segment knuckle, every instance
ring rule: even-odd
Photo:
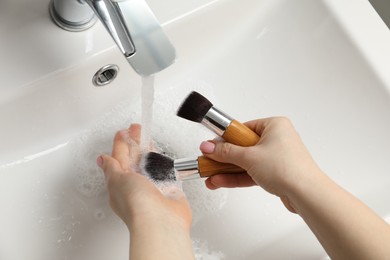
[[[225,142],[223,143],[222,144],[220,152],[221,150],[221,156],[226,157],[224,156],[228,156],[230,155],[232,146],[229,143]]]
[[[282,116],[275,118],[276,119],[278,123],[285,125],[290,125],[291,123],[290,119],[286,117]]]
[[[293,125],[290,119],[286,117],[281,116],[283,117],[278,117],[274,118],[274,123],[275,123],[274,125],[281,129],[289,129],[293,128]]]

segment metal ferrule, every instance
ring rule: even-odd
[[[201,123],[211,130],[217,134],[217,135],[222,136],[227,128],[229,126],[233,119],[229,116],[215,107],[211,107],[204,117]]]
[[[199,179],[200,177],[197,157],[196,159],[190,158],[187,158],[183,159],[178,159],[174,161],[174,167],[177,172],[178,178],[183,181],[188,180],[195,179]]]

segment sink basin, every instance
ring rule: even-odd
[[[168,1],[148,0],[150,5],[162,23],[178,54],[177,63],[156,75],[153,133],[154,138],[163,148],[179,157],[198,155],[199,142],[214,136],[201,126],[176,117],[175,111],[190,90],[196,90],[208,97],[215,105],[241,121],[262,117],[281,115],[290,117],[316,160],[326,173],[385,218],[390,217],[390,166],[388,159],[390,152],[390,47],[390,32],[368,1],[308,0],[206,0]],[[132,123],[141,121],[141,79],[125,61],[99,22],[88,31],[73,33],[61,30],[50,21],[47,0],[7,0],[0,3],[0,23],[4,38],[0,44],[0,74],[2,79],[0,101],[1,134],[0,139],[0,260],[23,259],[37,260],[66,259],[127,259],[129,238],[125,227],[109,208],[102,174],[95,165],[95,157],[102,152],[110,153],[114,133]],[[300,217],[289,213],[275,197],[258,188],[207,191],[202,180],[183,183],[194,212],[192,235],[197,259],[327,259],[327,255]],[[118,77],[110,84],[97,88],[91,82],[96,70],[113,63],[119,67]]]

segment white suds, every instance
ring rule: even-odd
[[[222,252],[214,251],[210,250],[205,242],[202,242],[198,240],[193,240],[193,248],[196,260],[220,260],[225,258],[223,253]]]
[[[74,167],[75,185],[80,195],[96,201],[101,200],[102,196],[106,196],[106,187],[104,175],[100,168],[96,165],[96,159],[101,153],[111,154],[113,139],[115,134],[118,130],[125,129],[132,123],[141,122],[141,103],[129,104],[121,103],[102,117],[94,126],[80,134],[70,143],[74,151]],[[213,100],[213,96],[210,92],[211,88],[200,83],[188,81],[188,85],[193,88],[186,88],[182,86],[164,86],[164,90],[156,87],[154,101],[153,126],[150,130],[152,138],[162,151],[175,158],[195,157],[201,155],[199,148],[201,141],[214,138],[214,134],[199,124],[187,121],[176,116],[177,109],[186,96],[193,90],[198,91]],[[158,188],[167,196],[175,198],[182,195],[180,189],[183,188],[193,212],[193,219],[195,223],[210,213],[220,210],[227,201],[227,191],[223,189],[215,191],[211,191],[206,188],[202,179],[183,183],[177,182],[173,183],[157,183]],[[212,260],[224,258],[221,253],[209,252],[205,244],[198,241],[194,243],[196,259]],[[93,212],[96,220],[112,217],[97,207]]]

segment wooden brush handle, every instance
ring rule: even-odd
[[[231,124],[228,126],[225,132],[222,136],[227,142],[237,145],[242,146],[252,146],[256,144],[257,144],[260,139],[260,137],[254,132],[246,126],[243,124],[235,120],[232,120]]]
[[[243,169],[235,165],[218,162],[215,161],[210,159],[203,156],[199,156],[201,157],[198,157],[198,165],[199,173],[201,177],[209,177],[218,174],[239,173],[243,173],[247,172]]]
[[[232,120],[231,124],[228,127],[225,132],[222,136],[226,141],[236,145],[245,146],[252,146],[258,143],[260,139],[258,135],[246,126],[236,120]],[[198,158],[198,163],[199,173],[201,177],[209,177],[214,175],[221,174],[246,173],[245,170],[235,165],[218,162],[202,156],[198,157]]]

